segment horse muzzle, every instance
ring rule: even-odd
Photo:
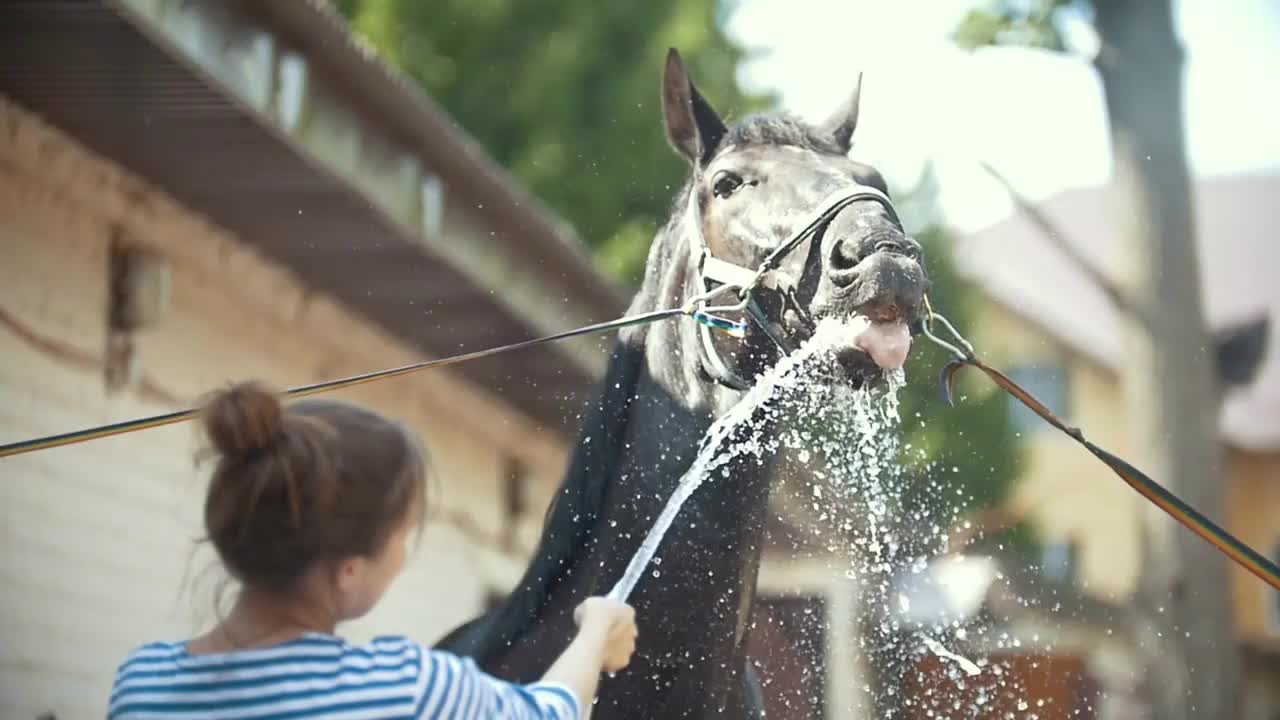
[[[895,246],[875,250],[841,275],[831,278],[819,294],[824,297],[816,306],[815,318],[833,318],[840,323],[837,354],[845,368],[850,371],[895,370],[905,365],[912,344],[911,323],[919,317],[929,282],[917,254],[900,252]]]

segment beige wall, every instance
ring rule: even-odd
[[[1139,562],[1139,539],[1136,514],[1141,498],[1085,449],[1046,423],[1023,437],[1024,471],[1013,505],[1031,515],[1044,539],[1051,542],[1078,542],[1078,574],[1087,590],[1104,597],[1123,597],[1133,591]],[[974,341],[980,352],[1001,369],[1050,361],[1060,363],[1066,371],[1069,394],[1069,408],[1051,408],[1069,423],[1081,427],[1092,441],[1122,456],[1126,454],[1126,437],[1117,379],[1104,368],[1052,342],[1026,320],[992,302],[983,301]],[[995,388],[975,373],[978,383]]]
[[[1280,452],[1262,453],[1248,453],[1236,450],[1228,452],[1227,461],[1232,484],[1228,501],[1230,528],[1237,537],[1273,561],[1277,561],[1276,553],[1280,546]],[[1236,619],[1242,635],[1257,646],[1280,652],[1280,612],[1276,609],[1277,593],[1261,580],[1242,568],[1232,567],[1232,590],[1235,603]]]
[[[1139,510],[1147,503],[1083,448],[1047,425],[1026,439],[1026,470],[1014,504],[1032,516],[1045,538],[1051,541],[1077,540],[1080,550],[1079,574],[1089,592],[1124,600],[1135,588],[1140,564]],[[1047,340],[1031,323],[989,300],[982,304],[978,347],[1000,367],[1052,358],[1067,363],[1071,406],[1065,420],[1082,428],[1092,441],[1123,457],[1128,454],[1124,407],[1118,379],[1104,368]],[[1259,453],[1228,449],[1224,482],[1230,482],[1228,528],[1242,540],[1266,555],[1280,547],[1280,453]],[[1237,622],[1243,637],[1280,652],[1280,616],[1273,616],[1274,591],[1242,568],[1232,567],[1232,580]]]
[[[418,355],[319,294],[310,294],[286,271],[265,261],[225,232],[188,212],[158,191],[106,164],[0,95],[0,417],[0,443],[170,410],[227,381],[256,376],[286,387],[406,362]],[[211,618],[216,580],[207,550],[196,551],[203,473],[191,463],[196,441],[192,425],[180,425],[0,460],[0,717],[29,718],[53,710],[59,719],[101,717],[116,663],[135,643],[188,636]],[[376,612],[346,630],[357,639],[376,632],[405,632],[429,641],[478,610],[484,589],[513,583],[563,465],[566,447],[480,389],[440,371],[336,393],[400,416],[425,434],[441,477],[438,515],[410,567]],[[138,346],[146,390],[106,391],[103,380],[108,244],[115,231],[168,257],[172,268],[172,308],[157,327],[144,333]],[[531,503],[520,533],[525,550],[503,553],[496,544],[501,525],[500,484],[505,457],[520,459],[533,474]]]

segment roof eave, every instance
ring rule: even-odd
[[[423,93],[354,39],[329,4],[314,0],[264,4],[176,3],[160,0],[107,0],[107,4],[182,61],[198,69],[259,121],[322,168],[352,185],[388,218],[481,287],[499,290],[495,299],[538,334],[547,334],[615,316],[626,306],[622,290],[594,268],[583,246],[569,230],[508,176]],[[471,210],[467,224],[476,228],[466,243],[431,227],[424,204],[425,184],[443,178],[450,194],[449,214]],[[606,359],[593,337],[560,344],[565,358],[593,376],[601,376]]]

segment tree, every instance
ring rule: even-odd
[[[728,8],[716,0],[649,0],[645,2],[507,2],[503,0],[340,0],[337,5],[359,35],[419,84],[524,185],[574,226],[607,271],[625,283],[635,284],[641,276],[648,246],[683,176],[684,166],[668,147],[660,123],[658,79],[668,45],[678,46],[701,90],[720,107],[748,113],[768,106],[771,97],[743,93],[734,76],[745,51],[730,41],[721,28],[720,14]]]
[[[1221,457],[1214,409],[1219,403],[1200,289],[1192,196],[1184,146],[1182,82],[1183,52],[1175,34],[1171,0],[1098,0],[1088,4],[1101,45],[1094,63],[1104,89],[1114,163],[1110,187],[1115,221],[1123,241],[1107,293],[1121,300],[1127,350],[1122,379],[1140,463],[1156,478],[1210,517],[1223,517],[1225,485],[1220,479]],[[1153,698],[1159,717],[1235,717],[1238,675],[1230,600],[1227,561],[1216,550],[1149,508],[1144,515],[1145,556],[1136,603],[1150,618],[1167,617],[1161,634],[1174,639],[1180,658],[1162,658],[1179,676],[1153,684],[1166,690]],[[954,36],[962,45],[1027,44],[1062,51],[1066,47],[1056,21],[1063,8],[1083,5],[1065,0],[1001,1],[969,14]]]

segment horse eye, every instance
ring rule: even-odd
[[[719,173],[715,179],[713,185],[713,192],[715,196],[723,198],[727,197],[743,185],[743,180],[740,176],[727,171]]]

